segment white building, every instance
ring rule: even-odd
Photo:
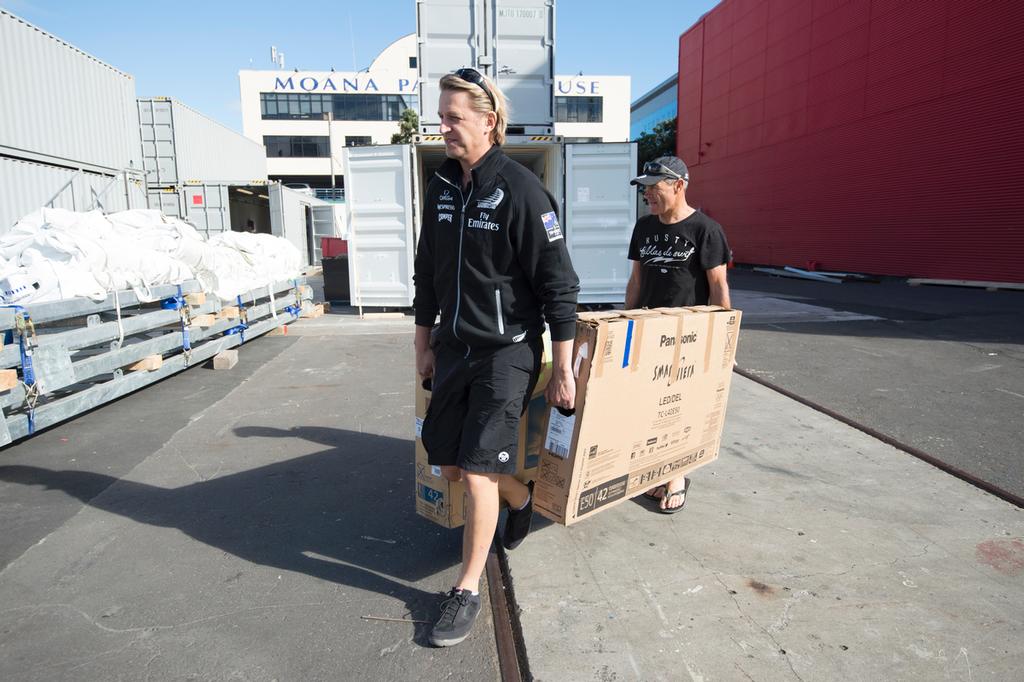
[[[419,109],[415,34],[409,34],[389,45],[364,72],[247,70],[239,71],[243,128],[244,135],[265,145],[269,179],[307,184],[315,188],[333,187],[343,187],[341,151],[344,147],[390,143],[404,108]],[[626,76],[556,76],[554,87],[556,114],[555,133],[570,141],[620,142],[628,140],[630,120],[630,78]]]

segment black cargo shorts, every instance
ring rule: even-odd
[[[421,438],[431,465],[454,465],[468,472],[510,474],[516,473],[520,421],[538,380],[542,357],[542,340],[536,339],[490,349],[472,350],[467,358],[465,352],[440,344],[435,350],[434,375],[431,384],[431,398],[422,427]]]

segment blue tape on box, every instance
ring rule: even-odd
[[[627,327],[625,346],[622,364],[623,369],[624,368],[628,367],[634,324],[634,320],[629,320]]]

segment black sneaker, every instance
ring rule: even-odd
[[[509,509],[502,540],[504,547],[509,550],[515,549],[526,537],[530,533],[533,513],[533,497],[534,481],[529,481],[528,486],[530,498],[525,507],[519,511]]]
[[[430,641],[434,646],[443,647],[456,645],[461,642],[467,637],[480,610],[480,596],[471,594],[470,590],[453,588],[441,605],[441,614],[434,626],[430,636]]]

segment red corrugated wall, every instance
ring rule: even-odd
[[[701,207],[725,227],[736,262],[805,267],[813,260],[822,269],[917,277],[1024,282],[1024,0],[725,0],[680,38],[677,151],[691,168],[690,204]]]

